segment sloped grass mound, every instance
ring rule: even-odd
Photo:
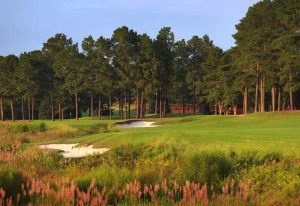
[[[104,185],[108,186],[123,187],[125,182],[137,180],[145,184],[154,184],[165,179],[175,180],[183,184],[188,180],[195,182],[221,187],[226,179],[233,177],[241,171],[249,170],[249,169],[263,165],[276,164],[280,164],[284,161],[284,157],[277,153],[267,153],[251,152],[237,153],[232,151],[227,153],[219,151],[186,151],[182,148],[169,145],[164,145],[128,144],[114,148],[99,159],[98,163],[94,162],[93,169],[78,179],[80,186],[88,186],[93,177],[97,180],[99,186],[103,187]]]
[[[48,129],[47,125],[45,123],[41,122],[42,123],[34,123],[30,124],[26,123],[16,123],[11,125],[10,127],[10,131],[14,133],[20,133],[29,132],[33,133],[40,132],[46,132]]]

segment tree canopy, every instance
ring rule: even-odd
[[[22,119],[49,118],[55,119],[78,118],[87,113],[92,117],[109,116],[113,119],[113,113],[121,118],[143,118],[146,113],[158,113],[161,118],[169,112],[213,114],[235,114],[239,113],[292,110],[300,107],[300,2],[296,0],[263,0],[253,5],[236,26],[237,32],[233,36],[237,44],[226,52],[221,49],[206,35],[202,37],[196,35],[187,40],[182,39],[176,40],[175,35],[170,27],[162,27],[154,40],[146,34],[141,34],[125,26],[115,29],[111,38],[86,36],[80,45],[64,34],[57,34],[46,41],[41,50],[25,52],[18,57],[14,55],[0,56],[0,119]],[[131,111],[131,106],[135,103],[135,111]]]

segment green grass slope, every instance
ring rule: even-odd
[[[185,117],[175,117],[156,121],[162,126],[151,128],[142,128],[116,129],[110,132],[94,134],[72,139],[66,139],[64,143],[93,143],[100,147],[108,147],[112,148],[124,144],[141,144],[139,143],[159,145],[163,144],[180,146],[190,150],[194,149],[201,150],[210,150],[214,149],[227,151],[232,150],[237,151],[247,149],[247,150],[282,151],[290,153],[294,153],[300,151],[300,113],[281,112],[281,113],[252,114],[245,116],[207,116],[197,115]],[[83,124],[88,124],[84,121],[88,121],[91,125],[91,120],[84,120],[76,122],[70,120],[69,125],[78,127]],[[95,120],[93,124],[100,121]]]

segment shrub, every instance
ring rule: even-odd
[[[184,163],[183,170],[183,175],[186,179],[197,182],[206,183],[209,185],[218,183],[225,178],[229,176],[232,171],[233,165],[229,158],[225,154],[216,152],[202,152],[200,153],[196,153],[190,154],[187,158]]]
[[[245,151],[242,153],[238,155],[235,153],[231,151],[229,157],[230,155],[230,157],[234,163],[234,169],[236,172],[240,171],[244,169],[250,168],[254,166],[258,166],[260,165],[274,163],[278,163],[283,160],[283,155],[277,152],[264,153],[260,153],[257,151]]]
[[[45,123],[33,124],[18,123],[11,125],[10,131],[16,133],[23,133],[31,131],[29,132],[33,133],[39,132],[43,132],[47,131],[47,127]]]
[[[6,197],[8,197],[12,196],[14,202],[16,203],[17,199],[17,195],[21,193],[22,189],[22,184],[24,185],[26,184],[26,180],[25,177],[23,177],[22,173],[14,169],[10,168],[8,169],[0,169],[0,188],[2,188],[4,189],[6,193]]]
[[[24,124],[15,124],[11,126],[10,131],[15,133],[19,133],[28,132],[29,130],[29,129],[28,125]]]
[[[126,167],[130,168],[134,167],[136,162],[141,155],[145,152],[145,148],[146,149],[144,145],[122,145],[112,150],[112,158],[115,164],[119,167]]]
[[[93,179],[96,180],[96,185],[100,190],[104,187],[111,188],[119,188],[123,187],[126,183],[133,180],[132,172],[129,170],[125,168],[120,168],[104,166],[102,166],[95,169],[94,169],[89,172],[78,179],[78,186],[81,190],[85,190],[85,192],[90,185],[90,184]]]
[[[40,132],[44,132],[48,129],[47,128],[45,123],[40,123],[38,127],[38,131]]]
[[[278,163],[283,159],[282,154],[281,154],[277,152],[273,152],[265,154],[262,158],[262,162],[265,163]]]
[[[26,137],[22,137],[20,140],[20,141],[22,144],[26,144],[31,142],[30,139],[31,138]]]
[[[254,193],[259,194],[262,199],[265,199],[267,205],[295,205],[296,200],[299,199],[300,193],[300,179],[299,175],[294,173],[290,170],[282,163],[271,163],[257,166],[253,166],[253,167],[249,169],[245,169],[241,171],[236,175],[239,182],[245,182],[247,181],[250,186],[250,191]]]

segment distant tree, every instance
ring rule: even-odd
[[[101,113],[101,95],[104,95],[108,97],[109,113],[110,119],[112,119],[112,94],[114,89],[114,85],[116,84],[117,73],[112,65],[112,43],[110,39],[107,39],[101,36],[101,37],[97,39],[96,43],[96,63],[99,68],[99,72],[97,72],[96,79],[96,84],[95,86],[99,96],[98,105],[98,114],[100,119]]]
[[[89,93],[91,99],[90,104],[90,115],[93,119],[94,117],[94,96],[96,92],[96,88],[97,80],[96,76],[100,73],[101,73],[101,67],[97,65],[97,57],[96,52],[97,46],[96,48],[96,43],[92,37],[93,36],[89,36],[83,40],[82,45],[83,50],[85,55],[84,64],[83,69],[84,67],[84,76],[85,74],[84,82],[84,86],[85,90]]]
[[[277,63],[279,68],[277,71],[279,78],[279,84],[282,88],[282,92],[289,93],[289,106],[292,111],[294,108],[294,93],[300,89],[299,81],[300,79],[299,67],[300,63],[300,30],[299,26],[300,22],[300,15],[299,11],[300,7],[300,1],[288,0],[285,1],[281,0],[275,0],[273,3],[275,12],[276,10],[276,21],[279,35],[277,39],[273,43],[273,53],[277,54],[275,62]],[[281,98],[281,94],[279,89],[278,94],[278,110],[280,110]]]
[[[156,87],[158,88],[160,96],[160,116],[161,118],[165,116],[166,110],[166,106],[167,100],[168,90],[172,82],[171,83],[171,78],[173,73],[174,63],[173,58],[174,60],[174,35],[170,27],[163,27],[159,32],[154,42],[155,62],[155,66],[154,70],[155,74],[154,76],[156,83]]]
[[[185,111],[185,105],[189,97],[190,92],[188,87],[187,78],[188,73],[189,69],[189,54],[187,45],[185,41],[186,40],[181,40],[175,43],[175,56],[174,61],[175,65],[174,78],[174,85],[173,89],[174,97],[177,99],[181,99],[181,103],[182,107],[181,111],[184,115]]]
[[[203,69],[201,68],[201,64],[202,64],[204,60],[203,49],[203,40],[197,36],[193,36],[187,43],[188,47],[189,57],[189,67],[188,76],[191,87],[192,95],[193,112],[195,115],[196,107],[196,86],[197,78],[200,82],[203,75]]]
[[[248,10],[247,14],[236,27],[238,31],[234,36],[237,42],[237,46],[245,56],[249,57],[249,63],[253,66],[251,67],[256,67],[257,78],[256,82],[255,103],[255,111],[258,111],[258,90],[260,87],[260,106],[259,111],[264,112],[266,104],[265,101],[266,79],[268,74],[270,74],[270,70],[274,68],[273,64],[273,56],[271,46],[273,41],[277,38],[280,33],[277,26],[276,16],[274,7],[271,1],[267,0],[263,0],[256,4]],[[274,88],[275,83],[273,83]]]
[[[21,54],[19,60],[19,64],[16,72],[17,74],[17,78],[20,91],[22,94],[22,119],[25,120],[24,113],[24,97],[27,96],[27,101],[28,111],[27,109],[28,120],[32,120],[35,118],[36,102],[44,96],[44,92],[47,92],[47,89],[51,87],[48,82],[50,73],[51,73],[50,69],[43,55],[40,51],[31,51],[33,52],[25,53],[27,52]]]
[[[4,116],[3,99],[5,94],[4,87],[4,82],[3,78],[5,78],[4,66],[5,64],[4,60],[5,60],[3,56],[0,56],[0,120],[2,121],[4,120]]]
[[[62,67],[59,66],[59,62],[61,59],[62,53],[65,49],[71,45],[72,45],[72,39],[67,38],[67,36],[63,34],[56,34],[55,36],[48,39],[46,43],[43,44],[43,48],[42,50],[43,52],[54,72],[54,75],[51,81],[53,86],[49,91],[50,101],[51,106],[52,120],[54,120],[54,98],[57,98],[58,108],[58,115],[60,120],[62,120],[63,114],[62,104],[62,100],[65,98],[64,96],[66,88],[64,86],[65,77],[62,74]]]
[[[203,113],[211,113],[211,109],[215,107],[215,113],[226,114],[230,111],[237,115],[239,106],[243,106],[243,113],[271,111],[286,109],[293,110],[299,106],[300,78],[299,66],[300,62],[300,2],[295,0],[262,0],[250,7],[246,15],[236,26],[237,32],[234,36],[236,43],[234,47],[224,52],[206,35],[202,37],[194,36],[186,42],[182,40],[175,43],[173,31],[169,27],[165,27],[160,30],[156,38],[152,40],[147,34],[139,34],[135,31],[125,26],[116,29],[113,33],[112,37],[108,39],[101,37],[96,40],[89,36],[84,39],[81,45],[84,52],[79,51],[78,45],[64,34],[57,34],[49,39],[44,43],[42,51],[25,52],[20,55],[20,59],[12,55],[5,57],[0,57],[0,119],[3,120],[7,110],[4,104],[9,100],[12,119],[21,117],[25,119],[24,99],[27,98],[27,115],[29,120],[38,117],[51,117],[54,121],[57,116],[62,121],[65,112],[70,112],[70,119],[74,108],[76,120],[79,116],[79,103],[83,112],[90,108],[90,116],[94,117],[95,111],[95,98],[98,98],[98,115],[101,119],[101,111],[105,111],[112,120],[113,106],[119,105],[119,116],[126,119],[131,116],[130,106],[134,97],[136,104],[136,118],[143,118],[146,112],[159,112],[162,119],[174,103],[182,105],[182,113],[185,113],[185,104],[192,104],[194,114],[198,105]],[[21,105],[22,109],[13,110],[15,105]],[[58,112],[55,112],[55,105],[58,105]]]
[[[129,28],[124,26],[115,30],[112,37],[113,65],[117,72],[119,80],[118,85],[120,92],[119,98],[120,106],[120,113],[122,119],[124,114],[123,109],[124,105],[123,104],[123,96],[125,96],[125,118],[127,118],[127,97],[130,93],[130,89],[133,84],[132,79],[132,71],[136,65],[136,59],[137,47],[138,35],[135,31],[127,29]]]
[[[205,98],[206,102],[215,107],[215,113],[216,115],[218,109],[219,114],[221,115],[225,108],[224,95],[224,89],[225,89],[223,85],[224,82],[221,70],[220,69],[220,62],[222,55],[222,51],[220,48],[216,47],[211,47],[213,48],[210,48],[206,59],[205,60],[202,65],[204,71],[204,75],[203,82],[205,82],[204,88],[203,91]]]
[[[235,76],[235,83],[238,88],[239,88],[243,95],[243,113],[247,115],[249,108],[248,110],[249,102],[248,104],[249,94],[250,89],[254,84],[254,83],[257,79],[257,71],[252,66],[249,62],[247,56],[244,55],[240,53],[241,51],[235,47],[233,48],[227,52],[229,56],[231,64],[233,64],[232,66],[237,70]],[[257,104],[254,105],[256,106],[254,110],[255,111],[257,111]],[[258,88],[256,91],[258,92]]]
[[[229,109],[229,113],[233,111],[234,115],[236,115],[238,106],[241,102],[241,97],[243,92],[245,98],[247,98],[247,91],[243,89],[245,89],[245,83],[244,81],[240,81],[240,76],[244,77],[241,70],[238,69],[234,61],[234,49],[230,49],[222,54],[222,58],[220,60],[220,65],[218,69],[220,73],[218,76],[220,76],[222,85],[223,85],[224,91],[223,95],[225,108],[225,112],[226,114]],[[247,99],[242,100],[244,105],[243,104],[244,113],[247,113]]]
[[[155,59],[154,54],[153,43],[149,36],[145,34],[139,36],[138,41],[136,46],[137,52],[135,59],[136,64],[135,65],[132,69],[132,79],[137,91],[136,97],[137,105],[136,111],[137,113],[137,118],[143,118],[145,113],[145,96],[146,94],[150,95],[150,93],[153,93],[152,88],[152,77],[154,76],[153,71],[155,64]]]
[[[65,49],[60,55],[58,58],[59,60],[56,64],[57,67],[61,68],[60,73],[60,75],[64,77],[64,86],[69,92],[69,93],[74,95],[75,103],[75,117],[77,121],[79,118],[78,96],[83,89],[83,81],[84,77],[83,68],[83,55],[80,54],[78,50],[78,45],[76,44],[72,44],[65,48]]]
[[[11,120],[14,121],[15,119],[14,105],[14,101],[19,94],[17,79],[16,71],[18,66],[18,59],[17,57],[13,55],[9,55],[9,56],[2,58],[2,60],[0,66],[0,73],[1,71],[0,79],[1,85],[0,89],[1,99],[1,119],[4,120],[3,111],[3,104],[2,102],[4,98],[10,101]]]

